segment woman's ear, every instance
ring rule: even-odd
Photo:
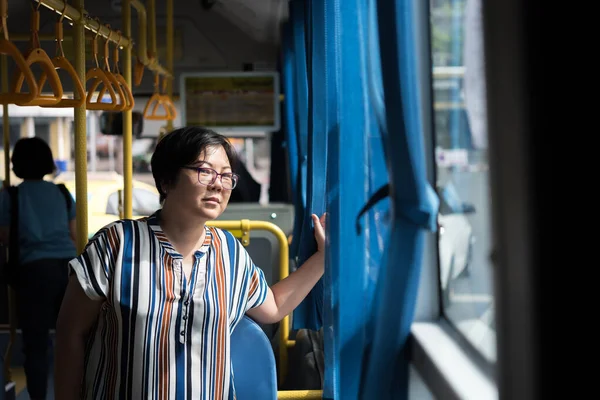
[[[159,192],[160,192],[164,193],[165,197],[168,192],[169,188],[169,185],[163,181],[159,184]]]

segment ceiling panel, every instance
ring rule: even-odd
[[[288,0],[218,0],[210,11],[221,14],[257,41],[264,42],[279,43],[280,23],[287,18]],[[32,2],[28,0],[8,0],[8,12],[9,18],[8,22],[9,32],[25,33],[29,31],[29,18],[32,7]],[[156,0],[157,10],[163,10],[164,0]],[[177,14],[178,3],[175,1],[175,11]],[[48,14],[43,12],[42,21]]]
[[[280,25],[281,21],[287,18],[288,3],[287,0],[221,0],[216,3],[212,10],[221,14],[241,29],[245,31],[257,41],[264,42],[279,43],[280,29]]]

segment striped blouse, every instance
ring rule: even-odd
[[[206,227],[206,238],[202,246],[195,253],[195,260],[189,281],[183,272],[181,255],[176,252],[160,228],[157,213],[147,219],[117,221],[105,227],[91,240],[82,254],[70,263],[85,293],[92,299],[104,300],[97,323],[89,340],[86,355],[82,399],[235,399],[235,393],[230,357],[230,334],[246,311],[263,303],[266,298],[268,287],[262,271],[256,266],[240,243],[231,233],[211,227]]]

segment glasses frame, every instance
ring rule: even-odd
[[[240,178],[238,174],[231,172],[218,173],[215,169],[207,167],[201,167],[185,166],[184,169],[193,170],[197,172],[197,177],[198,183],[205,186],[209,186],[214,184],[219,177],[224,190],[231,190],[235,189]],[[214,172],[214,177],[210,183],[202,183],[200,180],[200,174],[201,170],[209,170]],[[234,178],[234,184],[232,188],[227,188],[223,185],[222,176],[227,174],[231,174],[232,178]]]

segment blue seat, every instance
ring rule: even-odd
[[[238,400],[277,400],[277,376],[275,359],[271,344],[260,326],[245,315],[232,332],[230,344],[236,396]]]

